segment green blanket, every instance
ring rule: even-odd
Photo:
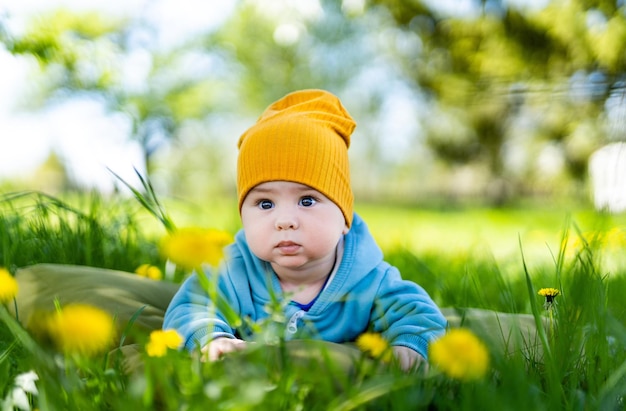
[[[114,316],[119,336],[123,333],[133,317],[132,332],[126,335],[124,351],[134,355],[141,349],[136,344],[138,335],[147,335],[150,331],[161,328],[165,310],[179,286],[168,282],[151,280],[126,272],[84,266],[49,264],[39,264],[19,269],[15,275],[20,289],[17,298],[17,315],[21,323],[28,329],[36,326],[36,320],[41,313],[54,311],[56,303],[62,306],[71,303],[85,303],[101,308]],[[537,337],[537,331],[534,316],[526,314],[513,314],[473,308],[442,308],[450,327],[468,327],[486,343],[492,352],[508,355],[518,351],[537,359],[541,359],[541,346]],[[328,344],[335,351],[350,356],[349,352],[335,344]]]

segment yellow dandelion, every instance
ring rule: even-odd
[[[392,354],[389,343],[378,333],[369,332],[362,334],[357,338],[356,343],[357,347],[363,352],[374,358],[387,362],[391,360]]]
[[[111,347],[115,334],[115,327],[113,317],[104,310],[85,304],[70,304],[49,316],[46,321],[47,329],[51,339],[57,348],[67,354],[78,354],[86,356],[93,356],[101,353]]]
[[[154,280],[160,280],[163,276],[161,270],[156,266],[149,264],[143,264],[136,268],[135,273],[140,276]]]
[[[224,254],[223,248],[232,241],[232,236],[226,232],[218,230],[190,227],[177,230],[164,238],[161,243],[161,251],[164,256],[176,264],[187,269],[195,269],[199,267],[203,264],[208,264],[214,266],[218,265]]]
[[[182,345],[183,341],[182,337],[173,329],[167,330],[156,330],[151,332],[149,341],[146,345],[146,353],[151,357],[161,357],[165,355],[168,349],[177,349]]]
[[[4,304],[8,303],[13,300],[16,296],[18,292],[18,283],[8,270],[4,268],[0,268],[0,304]]]
[[[479,379],[483,377],[487,372],[489,368],[489,354],[487,348],[481,340],[469,330],[464,328],[455,328],[447,332],[444,336],[430,344],[429,349],[429,355],[430,363],[449,377],[460,380],[467,381]]]
[[[553,288],[541,288],[538,292],[539,295],[545,297],[546,300],[544,304],[544,308],[547,310],[551,310],[552,307],[555,302],[555,297],[559,295],[560,293],[561,292],[557,289]]]
[[[542,296],[546,298],[546,303],[551,303],[555,300],[553,299],[560,294],[560,290],[553,288],[542,288],[538,291],[538,295]]]

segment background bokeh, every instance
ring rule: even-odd
[[[605,208],[618,212],[626,208],[625,90],[626,48],[626,20],[623,2],[582,0],[490,1],[276,0],[203,2],[154,0],[77,2],[59,0],[15,2],[0,7],[0,183],[3,190],[39,189],[54,193],[95,188],[106,193],[121,188],[109,169],[134,182],[134,168],[149,176],[160,193],[198,201],[233,196],[237,138],[272,101],[297,88],[326,88],[339,96],[358,123],[351,149],[354,188],[358,201],[440,207],[463,205],[503,206],[532,204]]]

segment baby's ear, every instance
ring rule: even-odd
[[[347,223],[344,227],[344,228],[342,232],[343,235],[346,235],[349,231],[350,229],[347,225]]]

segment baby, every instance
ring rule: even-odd
[[[429,342],[443,334],[447,321],[426,291],[414,282],[403,280],[398,270],[383,260],[383,255],[364,222],[353,210],[353,194],[351,189],[348,154],[350,138],[356,124],[337,97],[323,90],[303,90],[291,93],[269,106],[255,124],[240,137],[237,170],[238,201],[243,229],[237,233],[234,243],[227,247],[225,260],[219,269],[219,294],[239,317],[255,322],[268,318],[267,307],[275,295],[283,299],[286,322],[284,332],[285,339],[310,338],[339,343],[352,342],[365,332],[379,332],[390,344],[399,365],[406,370],[418,368],[426,359]],[[229,323],[227,317],[211,299],[201,285],[197,274],[192,274],[182,285],[166,311],[163,329],[176,329],[184,338],[186,347],[191,350],[199,346],[210,361],[230,352],[244,348],[253,335]]]

